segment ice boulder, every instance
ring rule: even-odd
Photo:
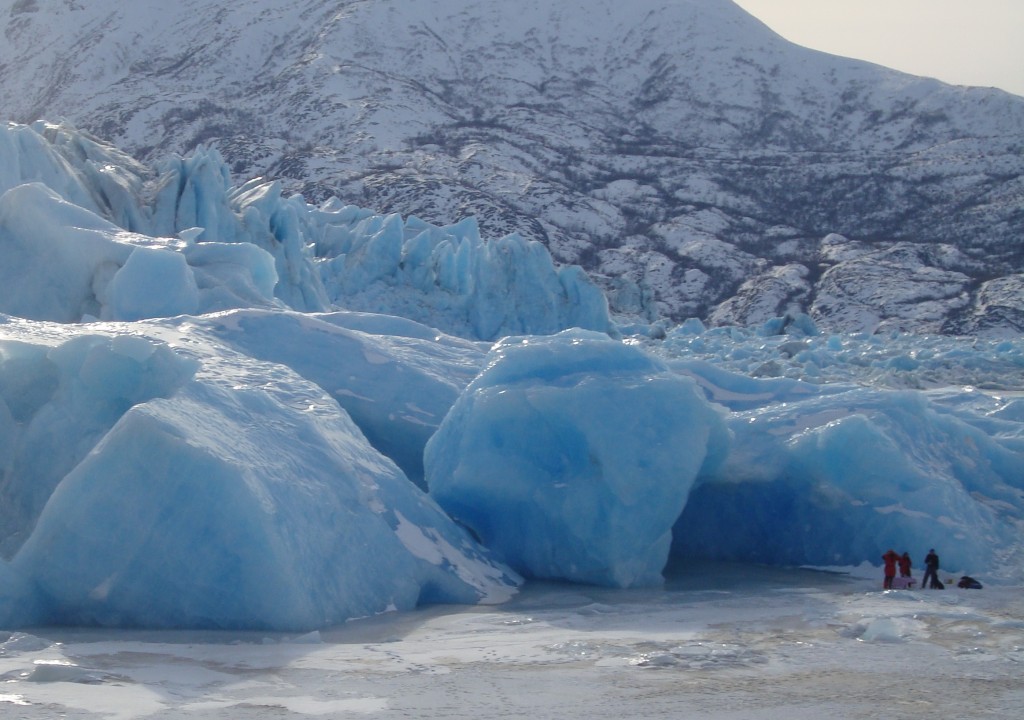
[[[538,578],[554,578],[620,587],[642,586],[658,583],[670,548],[671,530],[706,459],[722,456],[728,438],[720,413],[697,393],[693,382],[670,372],[664,364],[639,350],[595,333],[575,329],[547,337],[519,337],[499,341],[488,357],[486,368],[465,391],[426,446],[425,464],[430,494],[457,520],[473,530],[482,542],[521,573]]]
[[[189,320],[92,326],[92,334],[64,341],[48,354],[64,358],[52,371],[58,383],[37,381],[22,365],[8,369],[5,397],[17,400],[1,421],[7,428],[75,428],[76,422],[99,427],[91,415],[100,406],[116,421],[99,435],[77,438],[84,454],[61,453],[70,460],[14,557],[0,571],[0,627],[14,627],[37,623],[116,626],[309,630],[395,609],[410,609],[422,603],[500,602],[513,594],[520,578],[488,553],[369,443],[344,411],[323,390],[282,366],[251,359],[219,344],[215,335]],[[161,336],[186,348],[195,374],[135,394],[123,385],[144,387],[149,377],[168,379],[167,363],[145,365],[148,342],[140,337],[117,341],[117,353],[95,336],[130,328],[139,335]],[[43,453],[20,454],[16,446],[14,462],[0,493],[39,476],[49,460]],[[66,385],[71,397],[47,414],[45,398],[58,395]],[[15,324],[4,331],[38,333],[34,325]],[[50,326],[50,333],[73,335],[75,326]],[[17,392],[19,377],[32,387]]]
[[[164,317],[196,313],[199,307],[199,290],[193,273],[182,254],[158,248],[140,248],[133,250],[120,269],[115,272],[100,296],[105,300],[103,314],[120,320],[132,320],[153,317]]]

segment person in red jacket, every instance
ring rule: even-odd
[[[884,580],[883,587],[886,589],[891,589],[893,580],[896,574],[896,568],[899,557],[891,548],[882,557],[884,564]]]
[[[904,552],[900,557],[898,561],[900,576],[903,577],[911,577],[912,562],[908,552]]]

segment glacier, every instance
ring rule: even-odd
[[[473,217],[444,228],[394,214],[383,216],[333,199],[314,207],[297,194],[284,198],[280,183],[255,179],[236,188],[217,149],[200,147],[187,158],[168,158],[150,170],[68,126],[40,122],[30,126],[10,124],[0,132],[0,193],[14,192],[0,209],[0,223],[16,262],[5,263],[2,280],[20,285],[3,298],[0,311],[35,319],[68,322],[89,318],[124,320],[256,306],[321,311],[337,306],[405,316],[448,332],[491,340],[514,333],[551,333],[570,326],[609,331],[608,301],[580,267],[555,265],[543,244],[513,234],[485,243]],[[31,247],[46,242],[66,263],[33,262]],[[153,281],[167,284],[160,292],[163,308],[137,287]],[[182,257],[174,258],[143,251],[129,263],[138,248],[169,250]],[[83,232],[63,232],[65,225]]]
[[[0,628],[60,624],[128,627],[308,630],[424,603],[501,603],[532,577],[628,588],[655,585],[676,558],[837,567],[876,563],[889,546],[918,558],[936,546],[947,568],[998,582],[1024,581],[1024,339],[821,333],[806,314],[780,318],[752,327],[624,323],[611,316],[604,296],[580,268],[556,266],[544,247],[514,235],[485,240],[471,216],[444,227],[328,200],[316,206],[259,178],[237,185],[215,148],[146,166],[70,126],[39,123],[0,129]]]

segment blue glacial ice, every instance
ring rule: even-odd
[[[561,579],[622,587],[650,585],[660,582],[671,544],[671,527],[682,511],[697,475],[708,460],[725,456],[728,440],[722,415],[698,393],[694,381],[671,372],[666,365],[642,351],[594,333],[567,331],[550,337],[508,338],[494,345],[483,370],[460,397],[425,450],[427,481],[432,497],[511,566],[528,577]]]
[[[1004,424],[1008,437],[993,436],[980,429],[973,415],[1003,407],[1004,403],[982,395],[969,411],[951,412],[942,393],[846,386],[812,391],[795,384],[779,393],[783,380],[761,381],[775,398],[772,403],[736,410],[728,418],[735,446],[723,466],[701,478],[675,528],[675,552],[689,556],[795,565],[844,566],[878,558],[889,545],[922,556],[930,546],[942,544],[948,568],[992,567],[1002,550],[1016,543],[1022,485],[1019,426]],[[704,379],[712,393],[720,394],[724,387]],[[737,383],[724,389],[737,396]]]
[[[345,311],[317,314],[248,310],[228,314],[204,323],[220,342],[251,357],[285,365],[326,391],[350,415],[373,446],[393,460],[413,482],[424,489],[423,449],[461,393],[478,372],[490,344],[460,339],[394,316],[370,315]]]
[[[0,197],[0,233],[7,262],[0,266],[0,281],[6,289],[0,299],[0,312],[31,319],[70,322],[93,319],[128,320],[201,313],[237,307],[275,307],[273,293],[277,277],[271,256],[251,244],[196,243],[178,239],[156,238],[129,232],[92,212],[63,199],[51,189],[37,182],[14,186]]]
[[[758,328],[707,328],[695,319],[675,328],[615,326],[595,285],[577,268],[556,268],[546,250],[515,236],[484,242],[471,218],[443,228],[330,201],[316,208],[262,180],[234,186],[216,151],[205,149],[148,168],[71,128],[40,123],[0,131],[0,628],[56,623],[120,626],[310,629],[428,602],[501,602],[526,576],[627,587],[656,584],[672,557],[823,566],[878,564],[885,549],[907,550],[918,561],[935,546],[949,569],[996,581],[1024,581],[1024,340],[821,334],[806,317],[778,319]]]
[[[492,340],[508,334],[556,332],[571,326],[607,332],[611,327],[606,298],[579,267],[556,267],[546,247],[513,234],[493,241],[482,240],[473,217],[443,228],[412,217],[384,216],[334,200],[312,207],[299,195],[284,197],[279,183],[256,180],[232,187],[227,168],[216,149],[199,148],[188,158],[170,158],[150,170],[66,127],[40,124],[0,128],[0,194],[14,193],[0,209],[0,231],[5,237],[5,253],[14,253],[18,263],[4,264],[0,281],[17,283],[15,291],[0,296],[0,312],[66,323],[92,318],[126,320],[208,312],[241,307],[283,307],[310,312],[342,308],[403,316],[456,335]],[[182,255],[184,260],[151,253],[145,262],[126,263],[135,250],[148,247]],[[165,302],[139,299],[130,289],[148,281]],[[41,243],[66,260],[50,266],[32,249]]]
[[[507,599],[520,580],[452,521],[387,458],[375,450],[332,398],[282,365],[267,364],[222,347],[204,324],[186,320],[163,325],[47,326],[37,323],[4,328],[21,340],[0,342],[4,373],[4,407],[16,407],[6,422],[13,437],[4,480],[5,508],[17,504],[15,535],[4,538],[16,583],[5,587],[0,612],[4,624],[58,623],[127,626],[310,629],[424,602],[492,602]],[[16,362],[32,356],[32,368]]]

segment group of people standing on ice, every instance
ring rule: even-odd
[[[915,582],[912,578],[912,561],[907,551],[900,555],[890,548],[882,557],[884,572],[884,579],[883,588],[888,589],[895,589],[897,568],[899,569],[900,582],[898,584],[900,589],[913,587]],[[921,584],[921,588],[943,589],[944,585],[938,578],[939,558],[934,549],[930,549],[925,559],[925,572]]]

